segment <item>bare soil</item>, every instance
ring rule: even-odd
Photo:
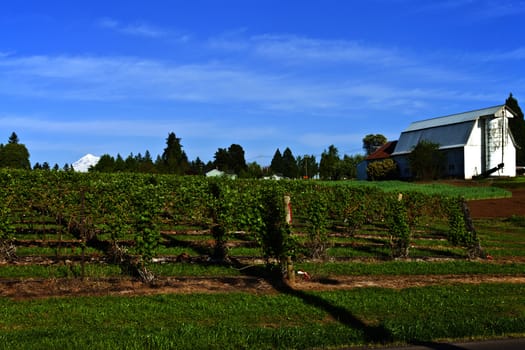
[[[506,218],[514,215],[519,216],[525,216],[525,189],[517,189],[512,191],[512,198],[477,200],[469,201],[468,203],[472,217],[475,218]]]
[[[421,286],[466,283],[470,284],[487,283],[525,283],[525,276],[473,275],[412,275],[408,276],[339,276],[331,278],[318,278],[314,276],[309,280],[305,280],[298,276],[295,285],[286,285],[284,282],[249,276],[231,277],[158,277],[153,283],[147,284],[131,278],[80,279],[74,278],[52,279],[0,279],[0,297],[8,297],[16,300],[37,298],[114,295],[121,296],[130,296],[175,293],[189,293],[244,292],[269,294],[279,292],[283,286],[295,290],[310,291],[343,290],[366,287],[377,287],[399,289],[410,287]],[[525,216],[525,189],[513,190],[513,198],[468,201],[469,207],[473,218],[504,218],[514,215]]]
[[[6,297],[15,300],[55,297],[102,296],[133,296],[178,293],[186,294],[197,293],[212,293],[245,292],[260,294],[270,294],[277,293],[284,288],[288,290],[309,291],[346,290],[367,287],[376,287],[398,289],[421,286],[436,285],[494,283],[514,283],[521,284],[525,283],[525,276],[471,275],[467,276],[449,275],[430,276],[426,275],[413,275],[411,276],[339,276],[335,278],[306,280],[298,279],[293,286],[280,281],[271,281],[261,278],[251,277],[193,278],[158,278],[151,285],[127,278],[101,279],[92,280],[70,279],[32,279],[0,280],[0,297]]]

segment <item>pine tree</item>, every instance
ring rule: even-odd
[[[516,163],[519,165],[525,165],[525,124],[524,115],[518,103],[517,99],[513,97],[511,92],[505,103],[506,106],[510,108],[513,112],[517,114],[514,118],[509,118],[509,125],[511,132],[518,147],[516,151]]]
[[[320,175],[321,179],[328,180],[336,180],[340,179],[340,163],[341,161],[339,157],[339,151],[334,145],[330,145],[329,148],[322,153],[319,168]]]
[[[167,146],[164,151],[161,157],[162,164],[161,165],[161,172],[167,173],[181,175],[185,174],[189,168],[189,164],[188,159],[185,152],[182,150],[181,139],[176,137],[175,133],[170,132],[166,141]]]
[[[270,170],[272,174],[281,175],[283,174],[283,166],[282,155],[278,147],[272,159],[270,166]]]
[[[8,143],[11,144],[17,144],[19,143],[19,139],[16,133],[14,132],[12,132],[11,136],[9,138]]]
[[[8,144],[4,145],[0,145],[0,167],[4,168],[25,169],[31,169],[29,158],[30,156],[28,151],[25,145],[19,143],[19,139],[14,131],[9,138]]]
[[[283,176],[287,178],[294,179],[298,177],[298,168],[296,160],[290,148],[287,147],[283,153],[282,158],[282,172]]]

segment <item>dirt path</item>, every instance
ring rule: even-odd
[[[160,278],[154,283],[150,285],[125,278],[101,279],[93,280],[67,279],[30,279],[0,280],[0,297],[6,297],[16,300],[55,297],[96,296],[115,295],[147,295],[177,293],[217,293],[238,292],[261,293],[266,294],[277,293],[279,286],[264,279],[255,277],[189,278]],[[307,291],[344,290],[367,287],[375,287],[399,289],[411,287],[465,283],[471,284],[488,283],[525,283],[525,276],[469,275],[414,275],[410,276],[342,276],[326,279],[298,280],[292,288],[296,290]]]

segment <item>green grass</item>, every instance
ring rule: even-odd
[[[376,343],[412,343],[450,338],[471,338],[525,335],[525,285],[482,284],[413,288],[398,290],[367,288],[344,291],[310,293],[289,291],[278,294],[260,295],[239,293],[223,294],[162,295],[129,297],[87,297],[16,301],[0,298],[0,349],[7,349],[173,349],[304,349],[338,347]]]
[[[66,278],[81,277],[81,267],[80,263],[67,265],[59,264],[49,266],[32,264],[33,265],[5,265],[0,268],[0,278]],[[85,277],[100,278],[100,277],[119,276],[121,273],[121,269],[115,265],[85,263]]]
[[[322,182],[335,187],[340,185],[358,187],[371,187],[378,188],[386,192],[406,192],[415,191],[430,195],[444,195],[454,197],[461,196],[468,200],[478,199],[501,198],[511,197],[511,192],[505,189],[488,185],[474,186],[456,186],[442,182],[428,183],[419,183],[399,181],[354,181]]]
[[[519,263],[500,264],[489,262],[458,260],[446,260],[444,261],[386,261],[364,262],[338,262],[318,263],[300,262],[295,264],[296,268],[305,270],[314,276],[332,276],[343,275],[348,276],[371,275],[434,275],[455,274],[459,275],[476,274],[520,275],[525,273],[525,264]]]
[[[347,276],[368,275],[419,275],[423,274],[432,275],[455,274],[459,275],[474,274],[487,274],[516,275],[525,274],[525,263],[511,263],[501,264],[493,262],[460,260],[430,261],[381,261],[359,262],[328,262],[324,263],[300,262],[295,263],[296,269],[304,269],[316,277],[336,276],[341,275]],[[153,264],[148,267],[156,276],[171,276],[190,277],[207,276],[238,276],[242,274],[239,269],[223,265],[188,263],[168,263],[164,264]],[[68,265],[6,265],[0,268],[0,278],[64,278],[79,277],[81,273],[81,268],[79,263]],[[85,263],[85,276],[92,278],[113,277],[121,275],[121,269],[115,265],[92,263]]]

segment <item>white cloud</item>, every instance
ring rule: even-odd
[[[431,102],[445,98],[469,98],[476,101],[494,97],[497,85],[503,85],[501,75],[493,76],[488,72],[483,74],[483,60],[478,59],[475,73],[471,67],[474,57],[485,57],[485,61],[510,60],[521,60],[525,53],[522,47],[499,55],[475,53],[463,54],[454,53],[433,55],[416,54],[387,47],[381,48],[352,41],[315,39],[286,35],[265,35],[242,38],[244,32],[213,39],[206,55],[210,61],[192,62],[146,59],[140,57],[68,55],[50,56],[34,56],[0,55],[0,95],[79,101],[160,101],[233,106],[239,109],[248,109],[250,113],[276,112],[281,113],[301,113],[307,116],[340,116],[355,117],[355,113],[366,104],[368,109],[381,111],[392,108],[411,112],[421,110]],[[214,56],[227,47],[231,50],[240,50],[241,55],[223,60],[213,60]],[[121,31],[125,26],[110,18],[99,20],[99,26]],[[491,83],[480,90],[472,87],[490,79]]]
[[[162,29],[144,22],[136,22],[128,24],[125,24],[111,18],[106,17],[98,20],[96,23],[101,28],[113,30],[120,33],[129,35],[146,37],[153,38],[158,38],[166,36],[168,32]]]
[[[233,35],[229,34],[210,39],[210,46],[215,49],[234,51],[245,51],[258,56],[276,60],[284,60],[295,63],[306,64],[313,62],[362,64],[369,65],[373,64],[388,65],[394,64],[399,65],[406,63],[406,58],[402,57],[395,49],[378,47],[371,45],[366,45],[358,41],[317,39],[292,35],[278,35],[272,34],[253,36],[247,39],[237,34]]]

